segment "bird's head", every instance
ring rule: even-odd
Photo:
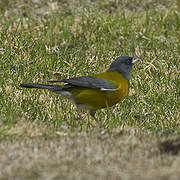
[[[129,80],[130,76],[130,73],[132,69],[132,67],[139,59],[139,58],[134,56],[134,57],[125,56],[121,56],[117,58],[112,62],[112,63],[107,71],[110,72],[118,72],[122,74],[125,79]]]

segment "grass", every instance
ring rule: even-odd
[[[0,45],[0,84],[0,149],[1,155],[0,165],[6,169],[0,173],[0,178],[23,179],[43,179],[47,176],[51,179],[77,179],[82,179],[87,176],[91,179],[114,179],[120,177],[124,179],[132,179],[133,175],[139,179],[158,179],[171,178],[178,179],[179,175],[177,167],[179,163],[178,153],[179,149],[180,117],[179,109],[180,105],[179,57],[180,53],[180,5],[178,0],[161,2],[152,0],[144,1],[108,1],[104,0],[88,1],[69,1],[65,0],[57,1],[8,1],[2,0],[0,4],[1,13],[0,18]],[[119,104],[112,108],[99,111],[96,116],[106,123],[102,129],[96,127],[89,127],[88,121],[90,117],[86,111],[84,121],[76,121],[77,114],[76,109],[70,102],[50,92],[39,90],[20,89],[19,84],[32,82],[45,83],[50,80],[92,74],[105,71],[114,58],[120,55],[134,55],[139,56],[141,60],[134,68],[131,75],[131,85],[130,94]],[[16,171],[21,172],[18,176]],[[138,169],[134,168],[137,164]]]

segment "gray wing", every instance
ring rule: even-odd
[[[117,89],[117,87],[106,80],[101,78],[98,78],[90,76],[81,76],[83,77],[78,77],[67,79],[60,80],[59,82],[62,82],[66,83],[67,85],[71,85],[72,87],[77,86],[75,87],[80,87],[94,89],[98,89],[104,91],[113,91]],[[57,82],[59,81],[50,81],[53,82]]]

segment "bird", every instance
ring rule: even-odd
[[[74,77],[60,80],[48,81],[52,84],[46,84],[28,83],[20,84],[20,87],[25,88],[31,88],[46,89],[53,92],[61,95],[73,102],[77,107],[77,109],[88,109],[91,116],[97,121],[99,120],[95,116],[97,110],[110,107],[122,101],[123,98],[128,95],[129,91],[129,87],[130,75],[133,65],[140,59],[135,56],[119,56],[114,60],[106,71],[98,74],[91,74],[93,75]],[[58,83],[63,83],[63,85],[56,84]]]

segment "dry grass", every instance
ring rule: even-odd
[[[180,175],[179,167],[180,163],[180,146],[179,79],[180,9],[180,4],[178,0],[167,0],[163,1],[149,0],[90,0],[86,1],[60,0],[38,0],[26,1],[0,0],[0,7],[1,12],[0,19],[0,45],[0,81],[1,85],[0,90],[0,180],[12,179],[17,180],[26,180],[93,179],[154,180],[179,179]],[[141,62],[135,66],[132,73],[130,94],[122,103],[112,108],[97,113],[97,117],[106,123],[103,128],[89,127],[88,121],[90,117],[86,116],[84,121],[76,121],[76,109],[68,102],[49,92],[37,90],[23,90],[19,88],[19,83],[38,82],[43,83],[51,79],[62,78],[90,74],[104,71],[113,59],[120,55],[135,55],[140,56]]]
[[[42,180],[46,179],[50,180],[69,179],[108,179],[115,179],[132,180],[136,179],[141,180],[149,180],[156,179],[160,180],[169,179],[178,179],[180,175],[179,168],[180,160],[180,156],[178,155],[179,147],[171,146],[169,149],[160,142],[159,138],[147,133],[143,133],[136,129],[126,127],[112,130],[93,130],[89,132],[63,133],[62,132],[52,137],[37,136],[32,138],[11,138],[4,140],[1,139],[0,148],[0,179],[12,179],[16,180],[21,179],[25,180],[32,179]],[[170,151],[175,148],[177,151],[176,155],[172,152]],[[180,141],[180,139],[176,139],[176,144]],[[173,141],[170,138],[168,142]]]

